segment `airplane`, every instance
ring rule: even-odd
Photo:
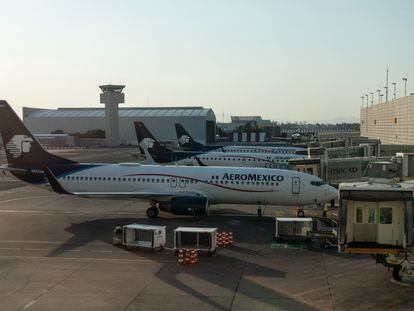
[[[8,164],[1,167],[2,171],[7,171],[17,178],[31,184],[50,188],[58,194],[100,199],[128,199],[150,201],[150,206],[145,213],[150,218],[157,217],[160,210],[177,215],[208,215],[210,204],[264,204],[298,206],[327,202],[337,197],[337,190],[316,176],[294,171],[258,168],[206,167],[176,166],[144,165],[133,163],[108,164],[98,163],[80,163],[51,154],[44,149],[24,125],[17,115],[6,101],[0,99],[0,128]]]
[[[283,169],[287,169],[289,159],[298,158],[303,158],[303,155],[289,154],[255,153],[239,152],[222,152],[215,150],[206,153],[190,154],[188,156],[184,151],[181,155],[187,155],[186,157],[177,158],[178,152],[172,153],[161,146],[151,133],[142,122],[135,121],[134,123],[140,148],[145,151],[144,152],[149,162],[160,164],[170,164],[174,163],[178,165],[203,166],[251,167],[276,168]]]
[[[138,121],[134,122],[138,143],[140,151],[140,156],[134,156],[138,158],[145,155],[148,161],[149,159],[144,150],[147,149],[151,149],[152,160],[150,161],[153,163],[158,163],[163,164],[176,162],[180,160],[185,159],[192,156],[197,155],[205,153],[201,151],[178,151],[164,146],[159,143],[153,135],[143,123]]]
[[[229,146],[211,145],[205,145],[195,141],[181,123],[175,123],[175,127],[179,146],[185,150],[194,151],[210,151],[235,152],[258,153],[285,154],[294,154],[298,151],[304,152],[306,149],[297,147],[283,146],[273,147],[275,146],[253,146],[233,145]]]

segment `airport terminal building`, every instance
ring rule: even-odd
[[[407,96],[386,102],[361,108],[360,115],[360,124],[361,136],[378,139],[379,138],[382,144],[400,144],[410,145],[414,144],[414,95]]]
[[[197,106],[193,107],[169,107],[119,108],[119,143],[126,145],[136,145],[137,141],[133,121],[142,121],[159,141],[177,141],[174,123],[181,123],[197,141],[205,144],[213,143],[215,139],[216,121],[215,115],[212,109]],[[48,109],[23,107],[23,121],[30,131],[36,134],[49,134],[57,130],[61,130],[65,133],[84,133],[90,130],[105,130],[105,108],[68,108]]]

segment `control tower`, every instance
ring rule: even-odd
[[[122,91],[126,85],[102,85],[98,87],[103,91],[100,95],[100,103],[105,104],[105,128],[106,146],[119,146],[119,117],[118,104],[125,102],[125,95]]]

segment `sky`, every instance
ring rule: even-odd
[[[126,106],[201,106],[213,108],[218,121],[228,121],[231,115],[260,115],[264,118],[279,121],[335,122],[358,120],[362,95],[384,87],[386,67],[390,70],[390,82],[396,82],[398,97],[403,94],[402,78],[408,73],[407,93],[414,92],[414,1],[351,0],[347,1],[292,0],[288,1],[269,0],[156,0],[110,1],[76,0],[66,1],[54,0],[12,1],[0,0],[0,99],[6,99],[20,115],[22,106],[47,108],[68,107],[100,107],[98,84],[125,84]]]

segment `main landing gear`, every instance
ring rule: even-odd
[[[297,208],[297,217],[305,217],[305,213],[303,209],[299,208]]]
[[[148,218],[156,218],[159,214],[159,210],[156,205],[156,203],[152,202],[151,201],[150,207],[147,209],[146,214]]]

